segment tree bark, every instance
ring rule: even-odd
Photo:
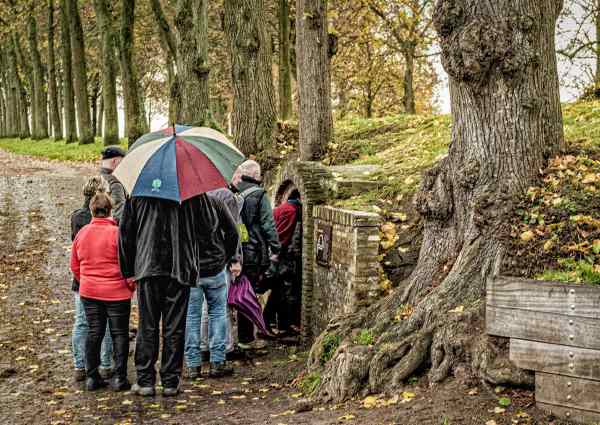
[[[414,89],[415,46],[412,43],[403,49],[404,63],[404,73],[403,86],[404,92],[403,99],[404,109],[407,114],[416,114],[415,96]]]
[[[232,79],[234,98],[232,118],[232,127],[234,142],[246,155],[266,154],[267,149],[272,148],[276,129],[276,119],[275,92],[272,74],[272,50],[271,41],[266,29],[265,6],[263,0],[224,0],[224,27],[231,59]]]
[[[35,94],[34,99],[36,107],[36,115],[32,118],[36,121],[35,131],[32,135],[34,139],[44,139],[48,138],[48,109],[47,92],[45,86],[45,76],[44,69],[38,47],[37,24],[35,18],[30,15],[28,19],[28,38],[29,46],[32,62],[34,85],[33,90]]]
[[[48,46],[48,90],[51,128],[53,136],[55,140],[63,140],[62,128],[62,124],[59,106],[56,78],[56,66],[55,53],[54,36],[55,32],[54,23],[54,0],[48,0],[47,12],[48,26],[47,38]]]
[[[127,131],[128,143],[130,147],[137,139],[143,135],[144,129],[144,117],[141,112],[139,89],[133,59],[135,11],[135,0],[122,0],[121,26],[120,33],[120,54],[123,92],[126,120],[128,124]]]
[[[168,113],[169,123],[175,123],[177,111],[175,94],[177,94],[176,83],[175,63],[177,55],[176,41],[168,21],[164,13],[159,0],[150,0],[154,17],[159,31],[161,47],[165,53],[166,59],[166,63],[169,91],[169,100]]]
[[[119,140],[118,135],[118,122],[117,101],[116,82],[115,35],[112,22],[113,18],[106,0],[94,0],[93,3],[98,25],[102,48],[102,94],[104,103],[105,113],[103,131],[103,142],[105,146],[118,144]]]
[[[17,34],[13,34],[14,51],[17,63],[17,66],[27,78],[27,82],[20,79],[20,87],[19,103],[21,110],[27,112],[27,132],[31,135],[37,133],[37,102],[35,98],[36,91],[34,90],[35,84],[33,68],[25,55],[26,51],[21,45],[20,40]],[[31,125],[29,125],[29,112],[31,117]],[[23,117],[19,118],[23,123]],[[22,124],[20,128],[24,128]]]
[[[85,53],[83,29],[79,13],[77,0],[66,0],[68,10],[69,26],[69,30],[71,42],[73,84],[74,88],[74,95],[77,107],[77,117],[79,132],[79,144],[89,144],[94,142],[94,138],[91,130],[91,123],[87,84],[87,69]]]
[[[16,37],[13,37],[11,45],[9,49],[9,65],[12,76],[14,96],[15,100],[15,121],[18,126],[18,134],[21,139],[29,138],[31,134],[28,119],[27,95],[18,71],[17,60],[17,44]]]
[[[281,120],[286,121],[291,117],[292,111],[292,97],[291,74],[291,66],[290,47],[291,43],[290,34],[290,13],[289,0],[279,0],[279,73],[278,77],[279,89],[279,116]]]
[[[100,97],[102,96],[100,90],[101,85],[100,78],[96,72],[92,77],[90,98],[91,110],[91,118],[92,122],[91,127],[92,133],[97,137],[101,137],[100,127],[102,127],[102,121],[98,121],[98,102]]]
[[[96,136],[101,137],[103,133],[102,132],[104,116],[104,103],[103,98],[101,95],[99,98],[99,103],[97,113],[97,120],[98,126],[96,132]]]
[[[596,0],[594,18],[596,43],[595,44],[596,59],[595,78],[595,85],[596,89],[600,88],[600,0]]]
[[[512,212],[512,205],[536,180],[547,159],[563,146],[562,119],[554,40],[555,25],[562,6],[562,0],[498,0],[492,3],[475,0],[439,0],[435,10],[435,26],[440,38],[443,65],[450,77],[450,91],[453,119],[452,141],[448,156],[424,174],[420,190],[415,199],[415,205],[424,219],[424,237],[418,264],[412,274],[398,290],[369,309],[332,322],[326,332],[340,337],[342,342],[323,372],[319,393],[320,397],[339,400],[353,396],[360,391],[377,392],[397,387],[425,363],[430,364],[429,378],[432,383],[441,381],[457,367],[465,368],[493,384],[532,384],[532,376],[516,369],[484,333],[485,282],[499,271],[504,250],[501,241],[495,237]],[[367,349],[351,342],[358,329],[368,329],[375,337],[374,347]],[[322,350],[323,334],[313,346],[310,358],[311,367],[317,367]],[[409,313],[401,316],[401,308]]]
[[[10,66],[10,41],[8,45],[0,46],[0,76],[2,79],[2,86],[4,91],[6,123],[6,135],[9,137],[18,137],[18,105],[14,80]]]
[[[208,5],[207,0],[178,0],[175,19],[176,34],[177,60],[178,99],[177,103],[179,107],[176,113],[176,121],[183,124],[198,126],[207,126],[211,120],[209,104],[209,77],[210,69],[208,63]]]
[[[332,136],[333,128],[331,105],[330,66],[327,15],[327,0],[297,0],[296,15],[297,34],[296,39],[296,50],[299,103],[299,133],[300,155],[301,160],[310,161],[317,161],[323,158],[327,146]]]
[[[61,38],[62,83],[63,87],[63,102],[64,116],[65,138],[66,143],[74,143],[77,138],[76,118],[74,98],[73,83],[72,61],[71,40],[67,4],[67,0],[60,0],[60,16]]]

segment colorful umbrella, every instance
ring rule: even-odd
[[[221,133],[208,127],[177,126],[144,135],[133,144],[128,153],[113,173],[122,183],[131,196],[160,198],[181,202],[203,193],[226,186],[231,179],[235,170],[244,160],[244,155]]]

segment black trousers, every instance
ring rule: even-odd
[[[131,306],[131,300],[117,301],[105,301],[81,297],[85,312],[89,328],[85,346],[86,356],[86,373],[88,377],[99,379],[100,377],[98,370],[100,363],[100,354],[102,341],[105,335],[107,318],[109,322],[110,333],[113,340],[113,355],[115,366],[115,375],[126,380],[127,376],[127,363],[129,351],[129,321]]]
[[[254,324],[244,316],[238,312],[238,340],[242,343],[250,343],[255,340],[254,331]],[[265,269],[264,267],[251,265],[244,265],[242,273],[248,278],[251,283],[254,290],[256,291],[259,280]]]
[[[174,388],[178,387],[182,371],[184,352],[186,318],[189,299],[190,288],[182,285],[168,277],[155,277],[141,280],[138,285],[138,299],[139,317],[138,332],[136,341],[135,362],[137,374],[137,383],[143,387],[150,387],[156,385],[156,375],[155,364],[158,359],[160,336],[160,323],[162,317],[162,348],[160,374],[163,387],[168,388]]]

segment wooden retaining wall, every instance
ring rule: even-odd
[[[551,412],[557,417],[583,423],[600,423],[600,287],[552,282],[526,280],[512,277],[499,277],[487,284],[486,325],[488,334],[510,338],[510,359],[520,368],[536,371],[536,402],[538,407]]]

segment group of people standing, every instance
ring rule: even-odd
[[[76,381],[84,381],[89,391],[110,385],[116,392],[130,389],[141,396],[154,396],[157,379],[155,367],[162,342],[160,374],[163,395],[172,396],[179,393],[184,356],[190,379],[200,377],[203,362],[210,362],[209,376],[215,378],[229,375],[234,372],[227,358],[241,352],[263,348],[266,342],[258,337],[273,337],[258,334],[252,321],[242,314],[234,315],[228,306],[228,289],[243,273],[257,293],[272,291],[264,313],[265,321],[284,335],[298,331],[300,298],[301,206],[299,192],[293,192],[285,202],[273,211],[269,197],[261,185],[261,169],[257,162],[249,160],[240,165],[233,176],[230,186],[197,196],[181,203],[150,197],[130,197],[112,173],[126,153],[120,147],[108,147],[103,151],[101,174],[89,179],[83,189],[84,205],[71,216],[72,234],[71,266],[75,296],[75,321],[72,340]],[[136,383],[131,387],[127,377],[131,299],[136,290],[139,314],[135,350]]]

